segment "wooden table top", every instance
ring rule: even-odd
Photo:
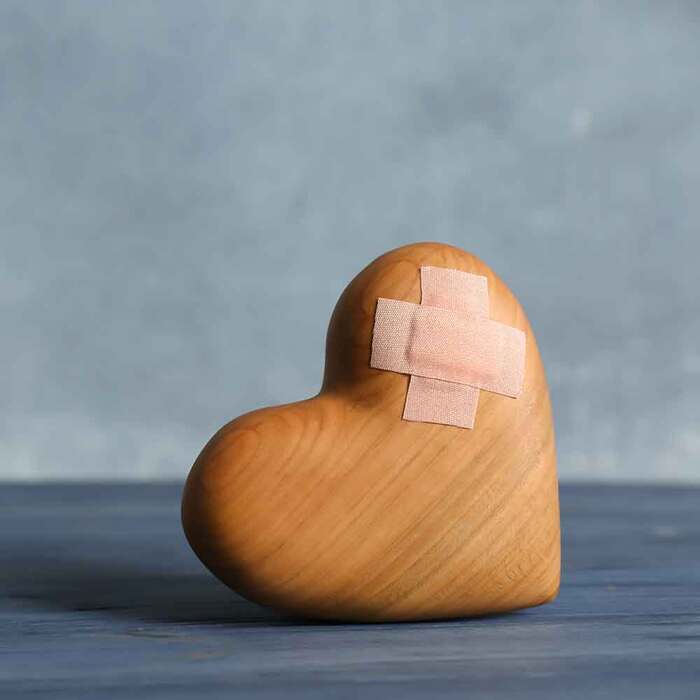
[[[81,484],[73,485],[0,485],[0,698],[216,698],[236,696],[262,698],[409,698],[413,697],[643,699],[700,698],[700,488],[579,485],[561,487],[564,569],[559,600],[544,607],[495,617],[447,622],[368,625],[318,624],[284,618],[236,597],[204,570],[186,545],[179,523],[180,486],[171,484],[127,485]]]

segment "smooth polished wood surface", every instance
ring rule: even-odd
[[[297,403],[258,410],[231,421],[212,438],[194,464],[183,495],[182,518],[188,540],[203,563],[227,585],[252,600],[293,614],[339,620],[370,621],[437,619],[499,612],[541,604],[556,597],[560,573],[560,538],[555,449],[548,390],[535,339],[522,307],[502,281],[480,259],[448,245],[429,243],[402,247],[375,260],[350,283],[338,302],[329,326],[324,380],[320,395]],[[401,420],[409,377],[368,367],[375,308],[378,296],[420,302],[420,265],[447,267],[488,276],[491,318],[524,330],[527,344],[524,390],[518,400],[481,391],[474,430]]]
[[[700,488],[562,485],[563,579],[560,595],[554,603],[511,614],[451,621],[369,625],[313,623],[285,617],[241,599],[209,574],[194,557],[179,528],[180,484],[9,486],[0,484],[0,696],[5,700],[45,698],[53,700],[235,698],[320,700],[330,698],[374,700],[456,699],[485,700],[690,700],[698,697],[700,654]]]

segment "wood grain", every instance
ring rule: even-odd
[[[354,279],[340,297],[329,326],[323,387],[316,397],[296,403],[258,410],[231,421],[210,440],[193,466],[183,494],[182,521],[189,543],[205,565],[227,585],[254,601],[303,616],[356,621],[414,620],[479,615],[538,605],[556,597],[560,576],[560,539],[555,447],[547,385],[534,335],[519,302],[501,280],[475,256],[444,244],[426,243],[399,248],[375,260]],[[523,330],[527,337],[524,391],[518,400],[482,391],[474,430],[400,420],[409,377],[368,367],[375,305],[379,296],[420,302],[420,265],[447,267],[488,276],[491,318]]]

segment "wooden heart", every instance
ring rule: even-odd
[[[196,460],[184,489],[182,515],[186,536],[201,561],[228,586],[253,601],[306,617],[359,621],[415,620],[488,614],[542,604],[556,597],[560,576],[560,538],[555,446],[547,384],[535,339],[522,307],[504,283],[478,258],[459,249],[435,242],[397,248],[374,261],[351,282],[339,299],[329,325],[323,386],[318,396],[297,403],[260,409],[233,420],[213,437]],[[370,368],[369,358],[377,297],[420,302],[420,266],[425,265],[452,268],[488,277],[491,318],[526,332],[525,378],[522,395],[516,399],[481,391],[474,430],[401,420],[409,376]]]

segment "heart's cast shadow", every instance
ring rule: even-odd
[[[20,552],[5,552],[0,588],[3,595],[18,604],[62,609],[78,612],[91,612],[128,617],[146,622],[218,624],[300,624],[304,622],[254,604],[235,594],[204,570],[189,573],[149,570],[146,564],[137,565],[118,560],[110,563],[104,555],[93,558],[70,556],[46,551],[40,546],[25,548]]]

